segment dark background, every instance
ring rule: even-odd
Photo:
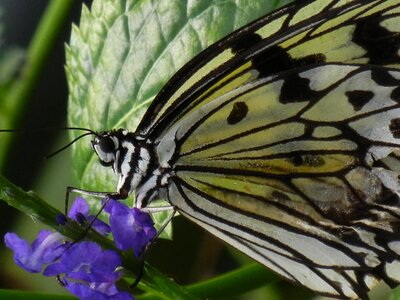
[[[30,129],[49,128],[59,128],[66,125],[67,109],[67,100],[68,94],[64,66],[65,62],[64,45],[69,39],[72,21],[78,24],[82,2],[77,0],[68,20],[64,24],[62,32],[57,40],[56,44],[47,60],[38,84],[30,97],[25,111],[20,111],[22,121],[18,128]],[[15,133],[15,141],[6,160],[6,166],[2,172],[4,176],[17,185],[26,190],[31,190],[36,183],[44,167],[49,163],[43,157],[53,151],[57,140],[66,133],[57,130],[45,130],[37,132],[33,129],[32,132],[22,133]],[[26,50],[49,1],[41,0],[0,0],[1,15],[0,20],[3,27],[2,44],[3,48],[16,47]],[[9,231],[15,231],[24,238],[28,237],[20,230],[15,230],[15,227],[28,226],[33,222],[26,218],[28,218],[0,200],[0,235],[2,236]],[[32,288],[32,282],[23,278],[17,278],[8,272],[8,268],[3,268],[0,272],[0,287],[9,288],[28,289]],[[21,219],[25,219],[25,225],[19,225]],[[69,158],[68,152],[60,155]],[[52,181],[48,182],[49,186],[53,185]],[[66,174],[70,174],[69,170],[65,170]]]

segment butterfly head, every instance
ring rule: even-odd
[[[118,129],[120,130],[105,131],[98,133],[92,141],[92,146],[100,161],[103,166],[113,166],[116,160],[121,147],[121,142],[124,136],[126,135],[122,129]]]
[[[150,170],[152,165],[151,156],[149,148],[143,140],[141,140],[133,133],[123,129],[114,130],[97,133],[92,141],[93,148],[103,166],[109,167],[111,166],[116,174],[119,175],[119,181],[117,187],[117,194],[120,200],[127,197],[141,185],[145,182]],[[155,195],[153,188],[144,188],[136,193],[137,199],[136,203],[137,207],[144,207]],[[157,182],[156,179],[150,182]],[[142,201],[144,197],[146,200]]]

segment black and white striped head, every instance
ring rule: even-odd
[[[136,138],[135,134],[123,129],[117,129],[119,130],[106,131],[98,133],[92,142],[94,150],[103,166],[112,167],[115,173],[119,176],[119,180],[117,188],[117,194],[120,199],[124,199],[134,191],[139,185],[143,184],[146,179],[151,163],[151,156],[148,147]]]
[[[104,166],[113,166],[117,159],[117,156],[120,150],[121,143],[125,134],[122,129],[117,130],[100,132],[92,141],[93,148],[99,159],[101,164]]]

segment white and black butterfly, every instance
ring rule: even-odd
[[[205,50],[183,67],[163,88],[152,103],[135,132],[121,129],[98,133],[92,143],[95,151],[103,165],[112,167],[119,178],[117,192],[106,195],[123,200],[133,193],[136,207],[144,208],[155,199],[165,197],[174,209],[223,240],[292,282],[306,287],[320,294],[341,298],[367,298],[367,292],[381,279],[394,288],[400,281],[400,104],[400,0],[315,0],[294,3],[241,28]]]

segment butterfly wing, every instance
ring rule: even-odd
[[[178,71],[162,89],[150,106],[138,127],[137,134],[147,136],[153,140],[162,135],[168,128],[185,114],[226,93],[231,90],[254,80],[310,64],[334,62],[388,65],[395,68],[399,68],[399,37],[398,18],[400,3],[396,0],[370,0],[366,1],[352,0],[317,0],[315,1],[297,1],[238,30],[205,50]],[[286,81],[289,90],[293,88],[290,81]]]
[[[362,297],[377,279],[382,279],[395,286],[400,280],[393,267],[398,264],[400,238],[396,233],[399,229],[400,214],[398,194],[400,190],[399,176],[400,117],[399,95],[400,71],[377,66],[358,65],[322,64],[261,79],[240,87],[208,103],[171,127],[158,146],[158,155],[161,162],[172,164],[174,172],[168,192],[168,199],[180,212],[216,235],[288,279],[323,294],[345,298]],[[305,80],[313,97],[303,101],[282,101],[281,92],[284,82],[294,76]],[[380,85],[382,78],[386,78],[387,85]]]
[[[135,133],[155,142],[160,165],[174,169],[167,192],[168,200],[183,214],[216,235],[293,282],[306,286],[322,294],[343,298],[366,297],[366,292],[379,278],[394,286],[400,281],[396,272],[400,253],[398,231],[400,213],[398,207],[400,157],[399,61],[400,38],[398,25],[400,6],[399,0],[341,1],[316,0],[296,2],[237,31],[204,51],[175,75],[158,95]]]
[[[306,265],[301,261],[299,261],[281,252],[268,249],[268,248],[249,241],[244,238],[233,235],[230,231],[225,231],[219,228],[213,227],[189,217],[193,221],[211,232],[218,237],[239,249],[245,253],[252,253],[252,257],[266,266],[270,269],[284,277],[293,283],[298,285],[302,285],[323,295],[334,297],[345,298],[356,298],[367,299],[366,290],[376,283],[374,276],[363,271],[345,270],[337,271],[314,265]],[[330,250],[327,254],[335,255],[336,253]]]

